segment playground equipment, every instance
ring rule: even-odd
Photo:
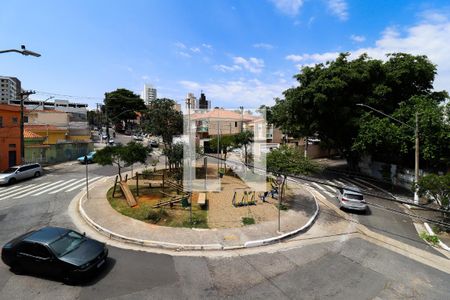
[[[247,190],[249,191],[245,190],[244,189],[242,197],[239,202],[239,199],[238,201],[237,189],[235,189],[232,201],[233,206],[237,207],[251,205],[256,205],[255,196],[255,191]]]
[[[129,206],[132,207],[136,206],[137,204],[136,200],[129,187],[127,183],[127,176],[126,176],[124,181],[120,181],[118,180],[118,176],[116,176],[115,181],[115,183],[113,193],[113,198],[114,196],[117,184],[119,184],[119,188],[120,187],[123,194],[124,195]]]
[[[187,193],[182,195],[172,195],[161,191],[159,192],[166,196],[173,198],[170,200],[158,203],[158,204],[153,206],[153,208],[158,208],[162,206],[166,206],[168,205],[172,208],[175,203],[181,202],[183,208],[184,207],[188,207],[189,205],[189,199],[191,195]]]

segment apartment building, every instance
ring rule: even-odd
[[[2,76],[0,76],[0,103],[4,104],[8,104],[10,100],[16,100],[21,99],[21,81],[14,77]]]

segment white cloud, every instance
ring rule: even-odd
[[[209,49],[212,49],[213,47],[213,46],[209,44],[204,43],[203,42],[202,47]]]
[[[394,27],[389,27],[385,29],[373,47],[352,49],[345,50],[351,53],[350,59],[356,58],[363,53],[367,53],[371,58],[387,60],[386,54],[400,52],[409,53],[415,55],[426,55],[433,63],[437,65],[437,74],[434,86],[436,90],[450,89],[450,44],[448,40],[450,36],[450,22],[447,16],[433,13],[432,18],[423,16],[419,22],[403,31],[398,30]],[[286,59],[296,62],[302,62],[303,65],[319,63],[336,58],[338,54],[337,52],[326,52],[322,53],[295,55],[288,55]]]
[[[257,79],[241,79],[210,83],[200,83],[186,80],[178,82],[181,86],[189,91],[197,91],[201,89],[207,94],[208,98],[213,101],[212,106],[214,106],[219,102],[226,103],[229,107],[242,105],[244,102],[247,107],[252,107],[256,108],[263,104],[270,105],[274,105],[274,97],[281,97],[284,90],[294,85],[294,82],[287,82],[286,80],[282,80],[271,83],[272,82],[263,82]]]
[[[200,51],[201,50],[197,47],[191,47],[190,50],[195,53],[199,53]]]
[[[270,44],[266,43],[257,43],[252,45],[254,46],[252,47],[265,49],[267,50],[270,50],[274,48],[274,46]]]
[[[188,53],[181,51],[177,51],[176,53],[180,56],[187,58],[191,58],[191,55]]]
[[[344,21],[348,19],[348,5],[346,1],[344,0],[327,0],[327,5],[329,10],[333,15],[337,16],[340,20]]]
[[[255,73],[260,73],[264,67],[264,60],[252,57],[251,56],[248,60],[242,57],[234,57],[233,60],[235,65],[242,66],[242,67],[250,72]]]
[[[304,0],[270,0],[271,2],[275,4],[276,8],[282,12],[283,13],[289,15],[294,16],[298,14],[300,9],[303,4]]]
[[[355,42],[359,43],[364,42],[366,38],[364,37],[366,36],[360,35],[354,35],[354,34],[350,36],[350,39]]]
[[[243,69],[240,66],[236,65],[229,66],[221,64],[222,65],[215,65],[214,68],[219,71],[224,72],[231,72]]]
[[[174,45],[178,48],[182,49],[186,49],[187,48],[186,45],[180,42],[176,42]]]

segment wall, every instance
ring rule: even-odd
[[[65,143],[50,145],[45,145],[48,147],[38,148],[26,148],[26,154],[27,162],[37,162],[43,164],[51,164],[58,163],[75,160],[79,157],[85,155],[90,152],[94,149],[93,143],[80,142],[80,143],[75,142],[73,143]]]
[[[0,129],[0,170],[6,170],[9,166],[9,151],[14,151],[16,155],[16,160],[14,165],[20,164],[20,159],[21,155],[20,151],[21,147],[20,136],[20,131],[19,122],[15,124],[12,123],[12,118],[15,117],[20,122],[20,113],[18,109],[2,109],[2,106],[5,107],[8,105],[0,105],[0,115],[2,118],[2,126]],[[15,145],[14,147],[10,147],[10,145]]]

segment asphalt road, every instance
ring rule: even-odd
[[[276,252],[232,257],[194,257],[174,256],[127,250],[110,247],[110,258],[106,266],[99,275],[79,286],[68,286],[54,279],[25,275],[14,275],[5,264],[0,263],[0,299],[163,299],[236,298],[260,298],[301,299],[324,298],[348,299],[399,298],[443,299],[450,294],[449,275],[433,269],[360,239],[342,240],[291,249],[282,249]],[[0,187],[0,244],[26,231],[48,225],[74,228],[67,213],[68,206],[73,197],[84,187],[85,166],[75,163],[56,167],[40,178],[17,183],[12,191],[7,187]],[[356,216],[358,220],[380,227],[381,232],[388,227],[389,233],[407,239],[410,224],[397,216],[389,215],[385,212],[372,210],[372,215]],[[89,175],[92,180],[115,174],[116,168],[89,164]],[[398,222],[394,227],[388,222]]]

